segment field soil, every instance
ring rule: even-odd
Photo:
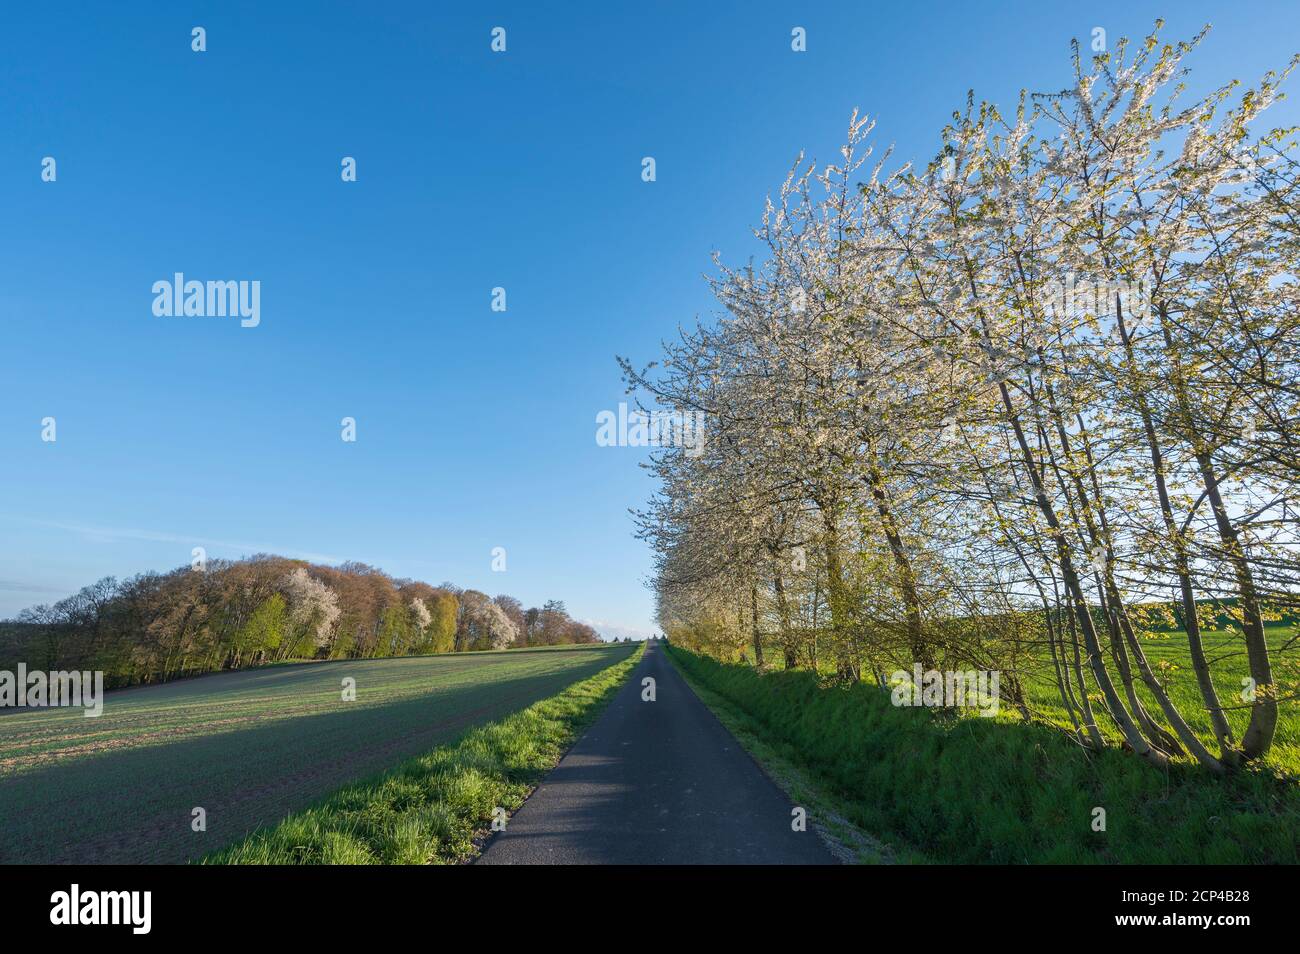
[[[176,863],[195,859],[306,806],[339,787],[454,739],[470,728],[528,706],[602,670],[630,653],[628,645],[319,663],[271,667],[107,693],[102,717],[87,719],[79,708],[13,711],[0,715],[0,863]],[[343,700],[343,679],[355,679],[356,701]],[[207,831],[194,831],[195,808],[204,809]]]

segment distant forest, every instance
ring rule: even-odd
[[[0,624],[0,668],[14,669],[19,661],[36,670],[102,670],[110,687],[164,681],[186,675],[288,660],[366,658],[600,642],[594,628],[570,618],[562,600],[527,609],[514,597],[396,578],[361,562],[327,566],[270,555],[260,555],[236,561],[212,560],[163,573],[146,572],[121,581],[109,576],[54,604],[35,606]]]

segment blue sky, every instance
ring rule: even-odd
[[[638,449],[596,446],[595,415],[624,399],[615,354],[652,360],[659,340],[713,308],[703,279],[714,248],[736,263],[755,250],[748,231],[799,149],[831,158],[854,106],[878,118],[877,139],[907,157],[932,157],[940,128],[968,90],[1010,106],[1019,88],[1056,89],[1069,83],[1069,40],[1102,25],[1111,37],[1143,35],[1161,14],[1170,40],[1216,26],[1193,60],[1195,87],[1281,68],[1300,46],[1300,5],[1291,3],[1017,4],[507,4],[503,5],[172,3],[7,6],[0,14],[0,201],[7,226],[0,235],[0,615],[58,598],[99,577],[185,565],[194,545],[225,558],[266,551],[329,561],[361,559],[397,575],[509,593],[532,605],[554,596],[610,634],[653,630],[649,557],[627,514],[652,491]],[[242,329],[236,319],[154,317],[151,285],[180,271],[189,278],[261,281],[261,325]],[[357,158],[358,182],[340,181],[341,157]],[[507,53],[490,52],[492,27],[507,28]],[[790,51],[792,27],[807,29],[807,53]],[[191,27],[207,29],[207,52],[191,51]],[[42,157],[57,159],[57,182],[41,182]],[[641,181],[641,157],[656,158],[657,182]],[[340,440],[340,420],[356,418],[357,442]],[[506,548],[506,573],[491,571],[491,548]],[[494,286],[506,288],[507,312],[489,309]],[[44,417],[56,418],[57,442],[40,440]],[[1295,103],[1285,103],[1273,119],[1298,121]]]

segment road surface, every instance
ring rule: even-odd
[[[792,805],[697,697],[668,660],[661,643],[651,642],[631,678],[596,722],[487,846],[478,864],[831,864],[836,863],[809,824],[803,832],[792,830]],[[656,701],[642,701],[644,677],[655,679]]]

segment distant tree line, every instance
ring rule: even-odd
[[[109,576],[54,604],[35,606],[0,624],[0,668],[13,669],[18,662],[44,670],[103,670],[110,686],[165,681],[180,676],[295,659],[372,658],[535,646],[600,642],[593,628],[569,617],[562,600],[527,609],[514,597],[393,577],[374,567],[352,562],[332,567],[267,554],[236,561],[210,560],[201,567],[183,567],[165,573],[147,572],[122,581]]]

